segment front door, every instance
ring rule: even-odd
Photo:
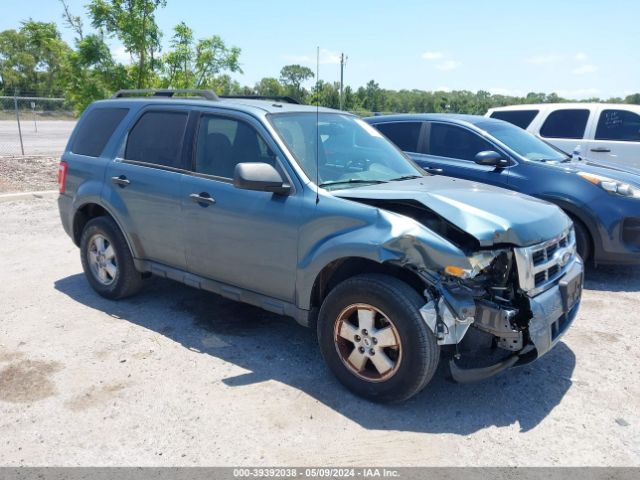
[[[297,265],[297,246],[301,199],[295,192],[286,196],[234,188],[232,181],[235,165],[244,162],[264,162],[272,164],[284,174],[282,167],[273,152],[276,147],[265,140],[268,136],[261,126],[250,118],[205,113],[200,117],[196,138],[193,167],[195,173],[183,178],[181,195],[183,208],[186,253],[189,272],[288,302],[294,302]]]
[[[441,122],[428,122],[424,137],[424,141],[421,147],[422,154],[412,156],[420,165],[443,170],[441,174],[449,176],[500,186],[507,186],[509,168],[497,168],[492,166],[480,165],[474,162],[475,157],[479,152],[492,150],[497,151],[496,147],[477,133],[457,125]]]

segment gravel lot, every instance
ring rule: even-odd
[[[83,278],[77,249],[59,226],[55,199],[0,203],[0,306],[0,465],[357,465],[361,466],[456,465],[561,465],[640,466],[640,356],[639,341],[640,268],[602,268],[589,270],[583,308],[563,343],[538,362],[478,384],[459,385],[449,382],[442,368],[426,391],[403,405],[379,406],[353,397],[334,380],[323,365],[312,332],[288,320],[165,280],[150,279],[142,293],[126,301],[110,302],[95,295]]]
[[[12,157],[0,157],[0,194],[20,192],[50,190],[58,190],[57,179],[58,165],[60,160],[59,157],[27,157],[16,156]]]

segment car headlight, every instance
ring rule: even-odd
[[[619,181],[603,176],[585,172],[578,172],[579,176],[593,184],[598,186],[610,193],[616,194],[625,197],[637,198],[640,199],[640,189],[623,182]]]
[[[482,251],[474,254],[467,258],[472,268],[468,269],[462,268],[457,266],[449,265],[444,268],[444,272],[449,275],[463,279],[468,279],[473,278],[488,267],[490,266],[493,261],[504,250],[492,250],[488,251]]]

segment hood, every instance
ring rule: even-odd
[[[520,247],[532,245],[554,238],[564,232],[571,224],[570,220],[556,205],[518,193],[492,186],[469,181],[440,176],[430,176],[412,180],[390,182],[384,184],[333,191],[332,194],[346,199],[359,200],[374,200],[382,209],[385,201],[417,201],[461,230],[471,235],[484,247],[500,244],[509,244]]]
[[[624,182],[640,188],[640,169],[624,166],[620,164],[606,161],[582,160],[571,160],[570,162],[562,163],[546,163],[543,165],[561,169],[566,172],[576,173],[582,171],[611,178],[612,179]]]

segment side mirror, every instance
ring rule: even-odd
[[[268,192],[285,195],[290,193],[291,189],[290,185],[285,182],[280,174],[272,165],[265,163],[240,163],[235,166],[233,183],[236,188],[250,190]]]
[[[493,166],[497,168],[504,168],[509,166],[509,161],[501,154],[495,151],[484,151],[477,153],[474,159],[476,164],[488,166]]]

